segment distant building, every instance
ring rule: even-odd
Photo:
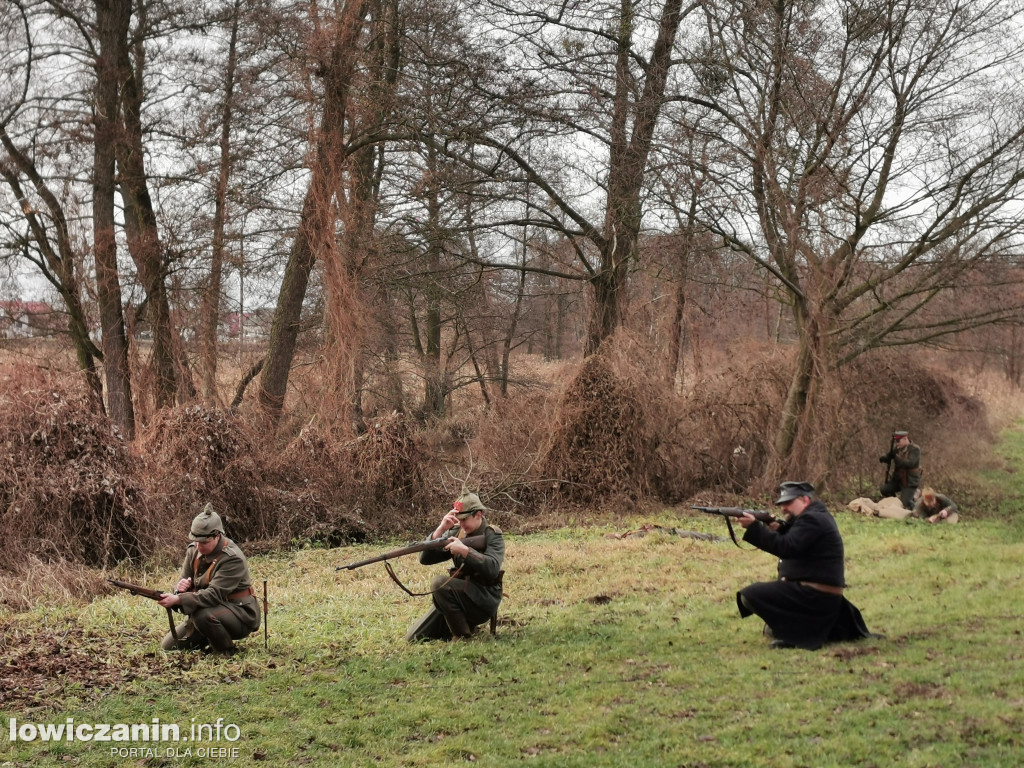
[[[263,308],[244,313],[234,312],[223,314],[218,327],[218,335],[221,341],[241,339],[245,340],[257,340],[269,338],[274,313],[272,309]]]
[[[51,336],[67,327],[64,313],[54,310],[47,302],[11,300],[13,301],[0,301],[0,338],[23,338]]]

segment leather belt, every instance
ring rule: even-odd
[[[250,585],[248,588],[238,591],[227,596],[227,601],[236,601],[241,600],[250,595],[255,596],[255,589]]]
[[[841,596],[844,592],[844,588],[831,585],[824,584],[804,581],[800,581],[799,584],[827,593]]]

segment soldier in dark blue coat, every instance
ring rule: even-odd
[[[767,525],[746,514],[737,521],[745,529],[744,540],[779,558],[777,581],[752,584],[736,593],[741,617],[756,614],[764,620],[773,638],[772,647],[816,649],[829,642],[857,639],[870,636],[859,611],[845,597],[844,546],[837,524],[823,503],[814,498],[812,484],[804,482],[783,482],[775,505],[781,506],[787,517],[784,522]]]
[[[427,565],[453,560],[454,566],[447,575],[436,575],[431,582],[432,609],[407,631],[407,640],[411,642],[419,640],[464,638],[472,635],[475,627],[494,617],[502,597],[502,569],[505,547],[502,531],[484,520],[485,508],[476,494],[468,493],[457,500],[430,537],[451,539],[443,549],[420,552],[420,563]],[[481,552],[470,548],[460,539],[481,533],[485,536],[485,545]]]

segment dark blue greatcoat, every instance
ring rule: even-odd
[[[775,532],[759,521],[746,529],[744,540],[779,558],[777,581],[752,584],[736,593],[741,617],[756,614],[764,620],[777,640],[813,651],[828,642],[858,639],[870,636],[859,611],[843,595],[825,590],[845,587],[843,542],[836,522],[822,502],[814,501],[799,515],[790,517]]]

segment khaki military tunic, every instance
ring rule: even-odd
[[[176,629],[180,640],[176,644],[169,632],[163,644],[164,649],[202,647],[208,643],[213,650],[224,651],[234,648],[233,640],[244,638],[259,628],[261,619],[259,604],[255,596],[246,559],[240,548],[223,534],[218,547],[207,556],[200,556],[195,543],[189,544],[179,578],[192,578],[192,589],[180,595],[180,610],[190,618]]]

